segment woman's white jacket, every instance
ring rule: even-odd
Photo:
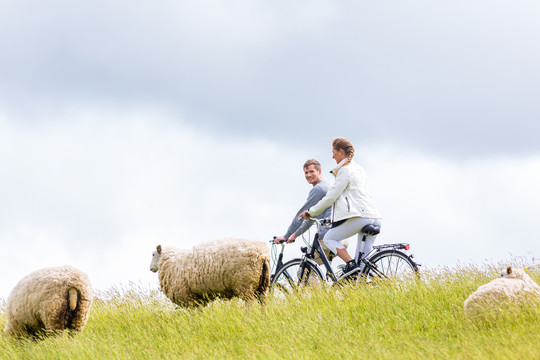
[[[335,181],[332,187],[328,191],[326,195],[317,204],[310,208],[308,212],[310,216],[316,216],[332,205],[332,221],[337,221],[354,217],[373,218],[381,218],[380,214],[373,202],[370,194],[367,188],[367,178],[364,169],[359,165],[353,161],[346,165],[347,159],[344,159],[331,172],[335,177]]]

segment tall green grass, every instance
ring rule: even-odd
[[[148,290],[134,284],[99,293],[93,305],[88,323],[83,332],[72,337],[65,335],[39,340],[15,340],[4,336],[0,337],[0,359],[281,359],[285,358],[306,359],[356,359],[360,358],[383,359],[538,359],[540,355],[540,306],[532,305],[511,308],[490,321],[472,321],[463,314],[463,302],[477,287],[496,277],[504,266],[490,266],[482,265],[433,270],[422,274],[422,280],[404,286],[397,284],[384,284],[310,289],[285,299],[269,298],[265,306],[240,300],[216,301],[204,308],[187,310],[177,308],[157,290]],[[0,327],[5,327],[5,303],[0,303]],[[539,283],[540,275],[532,270],[530,276]]]

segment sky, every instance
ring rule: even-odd
[[[152,250],[159,244],[188,248],[201,242],[232,236],[264,241],[283,234],[311,188],[303,177],[302,164],[311,157],[322,163],[324,178],[331,182],[331,140],[345,136],[355,145],[356,159],[367,171],[370,189],[384,220],[378,243],[407,242],[423,268],[503,262],[521,257],[534,264],[540,253],[540,231],[536,225],[540,207],[540,121],[540,50],[538,46],[540,5],[534,0],[372,1],[139,1],[95,1],[83,4],[66,1],[0,1],[0,271],[0,298],[5,299],[20,278],[41,267],[71,265],[87,273],[96,291],[132,283],[157,287],[157,275],[149,271]],[[285,250],[290,258],[298,254],[297,244]]]

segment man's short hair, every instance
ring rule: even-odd
[[[320,170],[321,169],[321,165],[317,160],[313,159],[309,159],[304,163],[303,168],[304,169],[308,168],[310,165],[314,165],[314,166],[316,170]]]

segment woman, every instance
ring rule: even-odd
[[[315,205],[308,210],[303,212],[299,217],[306,219],[319,214],[332,204],[332,227],[326,234],[323,241],[327,247],[347,264],[343,270],[344,276],[353,274],[361,269],[357,262],[363,236],[361,230],[365,225],[372,224],[380,226],[380,215],[372,200],[367,188],[365,171],[353,160],[354,154],[354,147],[346,138],[336,138],[332,144],[333,157],[338,165],[331,172],[335,177],[335,181],[324,197]],[[351,257],[340,241],[356,234],[358,235],[355,259]],[[367,235],[363,253],[368,254],[371,250],[376,237]]]

